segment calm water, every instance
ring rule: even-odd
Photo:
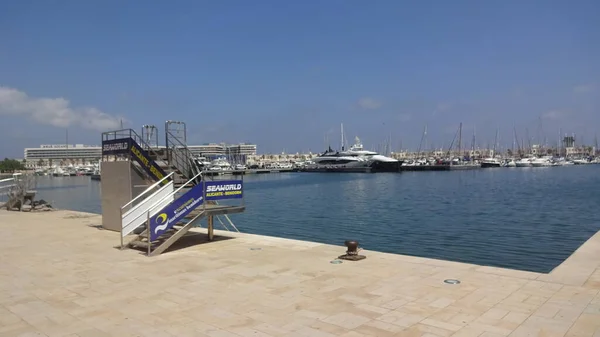
[[[543,272],[547,272],[559,264],[600,228],[596,204],[600,199],[600,165],[556,168],[524,168],[445,172],[410,172],[399,174],[321,174],[301,173],[246,176],[245,183],[246,213],[230,216],[239,229],[244,232],[342,245],[345,239],[357,239],[365,249]],[[39,196],[61,208],[100,213],[100,184],[85,177],[43,178],[38,183]]]

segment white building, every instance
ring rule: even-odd
[[[200,156],[205,156],[209,157],[214,156],[245,155],[247,156],[256,155],[257,151],[257,145],[253,144],[239,143],[241,144],[207,143],[209,144],[197,145],[188,145],[188,147],[193,154]]]
[[[38,148],[24,148],[24,156],[27,167],[41,167],[55,165],[82,164],[94,163],[101,159],[102,151],[102,147],[97,145],[71,144],[45,144],[47,145],[42,145]]]
[[[200,156],[200,155],[205,156],[216,156],[225,155],[226,146],[223,144],[209,143],[211,144],[195,145],[188,145],[189,150],[195,155]]]
[[[25,148],[24,151],[25,164],[28,168],[45,167],[57,165],[58,166],[73,164],[87,164],[96,163],[102,158],[102,147],[97,145],[71,144],[46,144],[36,148]],[[257,145],[244,143],[231,145],[211,143],[200,145],[187,145],[194,155],[212,156],[243,155],[256,155]]]

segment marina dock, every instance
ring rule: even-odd
[[[119,233],[101,229],[102,216],[68,211],[37,213],[0,211],[1,244],[4,249],[0,259],[0,336],[7,336],[322,336],[486,336],[599,336],[600,329],[600,232],[593,236],[552,272],[544,274],[369,251],[361,251],[368,258],[357,262],[329,263],[345,252],[345,247],[246,234],[216,231],[215,241],[208,243],[205,229],[195,229],[195,234],[180,241],[160,256],[150,258],[133,249],[118,250]],[[449,279],[460,280],[459,284],[444,283]]]

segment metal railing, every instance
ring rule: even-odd
[[[147,151],[151,159],[155,161],[161,157],[157,151],[159,149],[158,146],[154,147],[150,145],[145,141],[143,137],[138,134],[132,129],[121,129],[102,133],[102,141],[129,138],[133,139],[143,150]],[[116,159],[127,160],[131,161],[135,167],[138,164],[131,158],[129,153],[125,153],[120,155],[102,155],[102,160],[108,160],[112,157]],[[143,169],[136,167],[137,173],[141,175],[145,180],[154,182],[155,178],[151,176]]]
[[[136,230],[146,224],[146,215],[150,213],[150,211],[160,206],[164,207],[175,200],[174,194],[172,193],[174,189],[173,182],[169,181],[166,185],[163,185],[146,198],[126,212],[124,214],[122,209],[121,212],[121,245],[123,248],[123,238]]]
[[[184,188],[194,181],[202,175],[202,171],[196,175],[183,184],[171,193],[155,203],[147,209],[148,217],[150,217],[150,212],[155,208],[161,204],[161,202],[170,197],[175,197]],[[205,207],[206,204],[203,199],[203,206]]]
[[[131,205],[136,201],[141,198],[148,193],[153,189],[161,185],[162,182],[166,180],[174,174],[174,172],[171,172],[160,180],[156,182],[150,186],[145,190],[133,199],[121,207],[121,212],[127,207]]]
[[[16,174],[15,173],[12,177],[0,180],[0,202],[5,203],[3,202],[8,202],[10,198],[10,196],[15,190],[18,187],[16,182],[17,180],[16,175],[20,175],[20,173]]]
[[[138,134],[132,129],[123,129],[119,130],[105,132],[102,133],[102,141],[120,139],[127,138],[131,138],[140,145],[140,147],[148,152],[152,157],[153,155],[155,159],[159,157],[159,155],[156,151],[159,147],[154,147],[150,145],[145,141],[143,137]]]
[[[12,202],[20,200],[21,202],[21,211],[25,196],[31,193],[35,193],[35,189],[37,185],[37,180],[35,176],[30,174],[14,173],[11,178],[0,179],[0,202],[6,202],[5,206],[11,207]]]
[[[224,214],[223,216],[229,224],[236,232],[241,233],[231,220],[227,214]],[[231,231],[225,224],[221,219],[221,218],[218,214],[216,217],[219,222],[224,229],[228,231]]]
[[[169,131],[166,131],[167,139],[169,139],[168,148],[168,157],[169,165],[178,169],[185,178],[189,178],[192,176],[197,176],[202,171],[197,165],[193,154],[183,142]],[[198,181],[194,180],[194,184]]]

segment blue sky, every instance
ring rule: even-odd
[[[23,147],[64,142],[65,128],[69,128],[70,143],[100,143],[100,131],[118,126],[121,117],[127,126],[139,130],[142,124],[157,124],[162,132],[166,118],[187,121],[190,143],[219,142],[253,142],[259,144],[259,152],[323,151],[327,136],[335,147],[339,144],[339,124],[343,122],[349,140],[359,135],[367,147],[377,147],[391,134],[393,147],[418,147],[424,125],[428,124],[428,144],[448,147],[460,122],[464,124],[465,143],[475,126],[479,145],[491,143],[498,127],[502,143],[512,143],[513,123],[522,138],[527,128],[533,138],[542,130],[549,143],[556,142],[559,128],[592,142],[600,121],[600,1],[356,1],[352,0],[260,1],[23,1],[5,2],[0,19],[0,156],[22,156]]]

